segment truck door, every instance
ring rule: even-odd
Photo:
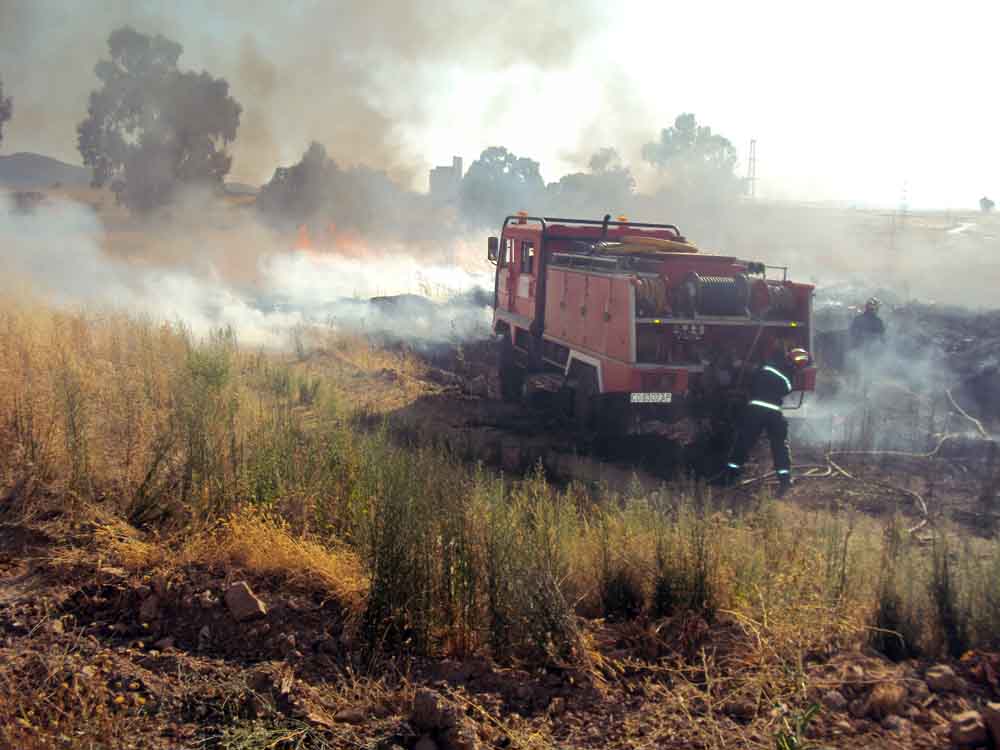
[[[514,307],[514,293],[516,289],[516,264],[513,259],[514,240],[508,236],[501,240],[498,258],[498,286],[497,303],[500,308],[513,311]]]
[[[535,314],[535,295],[538,267],[538,242],[534,239],[529,240],[517,240],[517,263],[512,265],[517,265],[516,284],[514,291],[514,312],[533,321]]]

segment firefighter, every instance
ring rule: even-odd
[[[874,343],[884,343],[885,337],[885,325],[878,313],[881,302],[873,296],[865,304],[864,312],[855,317],[850,328],[851,347],[856,351],[870,349]]]
[[[782,401],[792,390],[792,378],[795,371],[809,365],[810,356],[806,350],[794,347],[782,358],[763,365],[752,375],[749,392],[749,402],[745,405],[738,429],[735,446],[727,467],[727,483],[732,485],[739,479],[746,459],[762,432],[766,432],[771,446],[774,468],[779,480],[778,496],[784,495],[791,486],[791,461],[788,440],[788,423],[782,411]]]
[[[859,390],[863,397],[867,398],[868,382],[873,370],[877,368],[885,340],[885,324],[879,316],[880,301],[875,297],[871,297],[865,304],[864,311],[856,316],[851,324],[849,332],[849,347],[845,355],[845,369],[848,385]]]

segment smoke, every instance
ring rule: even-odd
[[[205,217],[203,197],[189,197],[154,225],[106,228],[87,210],[62,203],[46,207],[44,218],[0,216],[11,267],[45,296],[65,304],[134,306],[162,317],[185,317],[204,327],[229,321],[254,340],[274,342],[289,325],[327,315],[336,300],[426,291],[429,283],[462,292],[478,282],[449,276],[455,264],[482,273],[481,243],[454,241],[455,228],[404,187],[428,165],[411,135],[431,122],[455,121],[449,139],[504,123],[512,110],[526,131],[535,131],[543,106],[562,105],[581,134],[562,149],[562,158],[585,169],[601,148],[614,145],[646,194],[629,193],[626,174],[586,174],[564,184],[564,198],[541,208],[593,215],[624,212],[632,219],[674,223],[703,249],[790,267],[790,278],[852,288],[887,287],[905,301],[914,298],[967,305],[995,305],[994,262],[1000,247],[999,220],[892,214],[838,208],[745,202],[695,203],[683,196],[656,193],[670,181],[641,161],[640,151],[670,120],[650,116],[653,90],[629,82],[627,74],[636,59],[631,44],[606,50],[590,94],[581,97],[578,86],[546,87],[523,84],[572,70],[607,20],[608,9],[593,1],[545,10],[523,0],[497,5],[478,0],[410,3],[342,1],[293,3],[281,9],[229,0],[208,4],[106,0],[94,8],[67,0],[0,0],[0,73],[18,108],[4,144],[26,144],[76,162],[74,125],[85,115],[87,94],[98,85],[91,67],[105,54],[108,32],[127,23],[146,34],[162,34],[184,45],[181,66],[226,78],[244,111],[234,149],[233,179],[261,183],[272,175],[275,165],[295,163],[311,140],[321,140],[346,177],[336,201],[364,236],[337,235],[314,256],[290,256],[292,237],[276,238],[242,210]],[[439,112],[459,71],[498,83],[474,92],[465,112]],[[533,205],[498,206],[492,226],[498,227],[504,213]],[[845,304],[862,302],[865,295],[845,292]],[[358,164],[390,172],[396,184]],[[707,121],[728,136],[728,122]],[[712,91],[693,77],[684,85]],[[497,141],[531,157],[505,138]]]
[[[704,233],[714,236],[711,248],[730,254],[789,267],[790,278],[829,287],[883,290],[900,303],[916,299],[929,303],[957,305],[971,309],[997,306],[992,280],[996,254],[1000,249],[1000,223],[986,217],[953,215],[948,212],[905,213],[897,211],[875,211],[846,207],[788,203],[744,202],[726,207],[715,228]],[[690,228],[685,220],[680,227],[697,240],[703,232],[697,221]],[[849,304],[863,304],[866,297],[860,294],[844,299]],[[961,222],[972,224],[966,232],[952,233]]]
[[[270,348],[289,347],[293,332],[307,326],[327,330],[385,334],[417,344],[447,343],[487,334],[491,297],[479,291],[490,279],[471,259],[469,246],[458,242],[446,255],[467,260],[455,264],[415,258],[401,246],[364,253],[362,258],[345,256],[332,247],[312,252],[294,251],[274,237],[262,244],[265,233],[244,217],[238,230],[227,229],[214,235],[237,245],[240,237],[253,240],[242,263],[226,265],[232,250],[207,244],[195,252],[196,237],[211,244],[213,235],[208,229],[171,242],[152,231],[153,245],[135,258],[104,251],[110,235],[90,207],[68,201],[48,200],[30,214],[18,213],[0,193],[0,244],[4,249],[8,284],[55,306],[93,310],[124,310],[168,322],[181,322],[199,336],[229,325],[245,344]]]
[[[107,0],[95,8],[67,0],[0,0],[0,27],[3,31],[0,68],[18,104],[18,118],[12,123],[11,140],[76,163],[74,127],[85,115],[87,94],[97,86],[92,67],[106,52],[107,35],[126,23],[147,34],[161,34],[183,44],[182,69],[206,70],[227,80],[244,111],[235,147],[232,179],[260,183],[268,178],[277,164],[294,162],[312,139],[322,141],[336,161],[349,166],[362,161],[405,181],[428,165],[407,143],[406,133],[441,118],[440,99],[454,71],[474,72],[504,70],[518,65],[545,71],[569,66],[581,44],[603,25],[602,5],[590,1],[540,13],[536,4],[523,0],[499,4],[478,0],[434,0],[428,3],[364,2],[353,0],[290,3],[276,13],[273,5],[224,0],[209,4],[185,2],[165,6],[128,0]],[[492,104],[505,110],[514,104],[499,97]]]
[[[932,450],[946,433],[979,438],[972,422],[955,410],[955,402],[988,425],[996,423],[1000,380],[996,379],[999,313],[975,313],[965,308],[906,301],[891,289],[840,283],[817,291],[814,307],[815,343],[822,378],[817,394],[808,398],[805,410],[792,415],[805,418],[811,427],[802,437],[836,449],[876,451],[884,450],[920,453]],[[853,345],[848,330],[863,301],[876,293],[883,300],[880,315],[887,327],[885,339],[860,347]]]

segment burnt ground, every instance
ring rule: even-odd
[[[978,535],[991,535],[1000,521],[1000,456],[991,432],[997,422],[991,410],[982,408],[982,401],[992,404],[994,380],[988,365],[967,379],[936,365],[933,384],[915,383],[897,370],[886,367],[859,381],[836,369],[823,372],[817,393],[801,414],[790,418],[790,434],[798,481],[788,500],[813,509],[852,508],[880,517],[899,512],[920,521],[949,520]],[[650,489],[670,480],[708,479],[701,445],[692,443],[690,430],[678,441],[651,434],[608,439],[578,429],[565,412],[548,404],[532,407],[501,402],[492,364],[496,356],[489,341],[469,346],[443,347],[420,356],[427,366],[415,372],[416,379],[430,386],[388,414],[401,440],[442,444],[460,456],[518,474],[542,464],[553,482],[579,481],[596,487],[623,490],[636,481]],[[955,337],[956,317],[945,316],[936,333],[923,310],[910,329],[921,331],[922,340],[908,339],[900,346],[935,352],[934,341],[958,341],[970,362],[982,353],[980,318],[973,318],[967,336]],[[767,442],[762,437],[748,467],[748,483],[726,494],[744,497],[757,493],[762,483],[773,486]],[[725,438],[717,456],[706,463],[712,468],[724,462]],[[379,413],[371,421],[380,424],[385,414]]]
[[[1000,313],[896,300],[889,291],[823,289],[816,310],[816,355],[822,372],[817,392],[790,421],[795,462],[807,466],[801,488],[791,496],[809,507],[851,506],[879,516],[897,510],[927,519],[948,518],[978,533],[991,533],[998,519],[998,458],[991,444],[1000,419]],[[553,482],[580,481],[598,487],[623,488],[636,480],[649,487],[678,478],[710,479],[721,469],[731,436],[722,435],[712,452],[693,440],[694,426],[661,426],[660,433],[608,439],[579,430],[555,398],[542,395],[534,409],[500,402],[495,373],[496,350],[489,339],[450,344],[400,341],[385,332],[375,344],[387,357],[386,365],[376,370],[328,351],[319,355],[321,369],[333,368],[347,385],[348,400],[363,407],[361,421],[374,426],[388,420],[401,441],[441,444],[461,457],[520,474],[542,464]],[[846,353],[846,328],[855,311],[842,300],[863,299],[876,291],[886,302],[881,312],[890,333],[885,345],[859,365]],[[770,462],[762,439],[749,475],[764,475]]]

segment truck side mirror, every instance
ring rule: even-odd
[[[493,263],[496,263],[498,258],[499,244],[499,238],[495,236],[490,236],[488,239],[488,260]]]

